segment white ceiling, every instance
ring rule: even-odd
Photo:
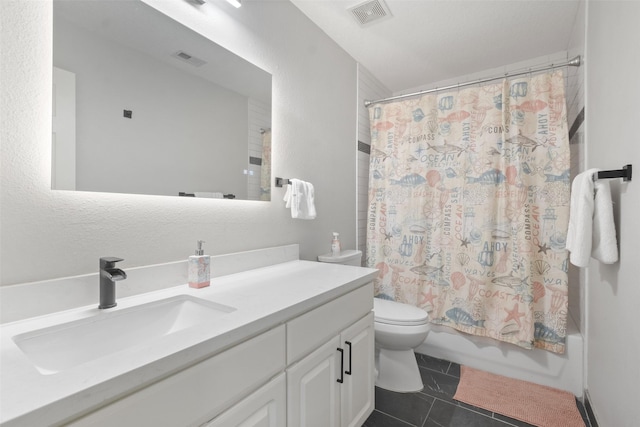
[[[393,17],[361,27],[348,9],[366,0],[290,0],[336,42],[394,93],[455,77],[462,76],[567,50],[581,0],[385,0]]]

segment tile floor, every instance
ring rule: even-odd
[[[463,427],[467,426],[478,427],[489,427],[530,426],[532,425],[453,400],[460,376],[460,365],[455,363],[430,357],[425,355],[416,354],[423,382],[425,386],[423,391],[415,393],[396,393],[375,387],[375,410],[365,422],[363,427]],[[577,401],[579,409],[587,427],[590,427],[583,405]]]

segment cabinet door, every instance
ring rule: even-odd
[[[286,427],[286,385],[285,374],[283,373],[261,388],[213,420],[205,424],[204,427]]]
[[[344,366],[345,373],[341,391],[341,411],[342,427],[361,426],[374,409],[374,342],[373,311],[366,316],[345,330],[341,335],[341,346],[344,350],[345,361]]]
[[[336,381],[340,378],[341,360],[338,350],[340,339],[336,336],[297,363],[291,366],[287,371],[287,412],[288,426],[303,427],[338,427],[340,423],[340,389],[341,384]]]

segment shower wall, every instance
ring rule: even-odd
[[[249,99],[248,107],[249,129],[249,155],[247,172],[248,196],[248,200],[261,200],[261,169],[263,160],[263,138],[262,131],[270,128],[272,119],[270,106],[254,99]]]
[[[364,105],[365,100],[373,100],[385,98],[391,96],[392,92],[388,89],[380,82],[366,69],[362,65],[358,64],[358,122],[357,175],[357,241],[358,249],[362,251],[363,255],[363,266],[365,259],[364,255],[366,252],[366,234],[368,194],[370,138],[369,117],[368,109]]]

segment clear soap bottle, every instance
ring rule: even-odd
[[[194,255],[190,256],[188,260],[188,283],[191,288],[202,288],[210,285],[210,255],[205,255],[202,247],[203,241],[198,239],[197,245],[198,245]]]
[[[336,257],[340,255],[341,253],[341,244],[339,238],[339,233],[335,232],[333,232],[333,237],[331,245],[331,250],[332,256]]]

